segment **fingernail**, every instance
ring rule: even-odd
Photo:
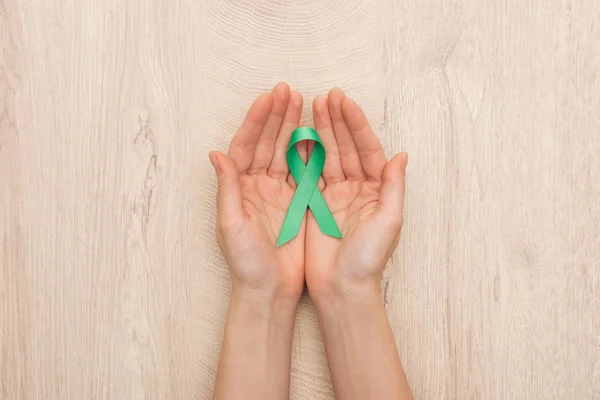
[[[209,154],[209,159],[211,163],[215,169],[216,171],[218,168],[218,158],[216,154],[216,152],[212,151]]]
[[[322,112],[326,110],[327,106],[327,97],[323,96],[316,96],[314,102],[315,111],[320,112]]]
[[[405,152],[401,152],[400,154],[401,159],[400,166],[401,170],[406,171],[407,166],[408,162],[408,154]]]
[[[343,114],[346,118],[350,118],[349,122],[353,121],[358,118],[361,118],[361,110],[357,103],[353,99],[346,97],[342,104],[342,110]]]
[[[300,108],[302,107],[303,99],[302,95],[299,92],[295,91],[291,91],[290,96],[290,105],[294,107]]]
[[[408,154],[406,152],[402,152],[403,161],[405,165],[408,163]]]
[[[347,97],[343,100],[348,104],[348,106],[354,107],[356,106],[356,102],[351,98],[349,97]]]
[[[277,90],[286,90],[287,87],[289,90],[289,86],[286,82],[282,81],[281,81],[277,83],[272,90],[271,93],[273,93]]]
[[[339,87],[335,87],[331,89],[330,93],[335,92],[339,92],[344,96],[345,96],[345,92]]]

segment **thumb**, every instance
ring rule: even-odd
[[[235,162],[221,152],[215,151],[209,152],[209,158],[211,163],[215,169],[218,179],[217,210],[218,214],[228,220],[240,218],[242,215],[242,201],[239,174]]]
[[[399,153],[390,160],[386,165],[383,172],[382,181],[382,185],[380,190],[379,211],[384,215],[386,220],[400,224],[402,223],[403,208],[405,189],[405,178],[406,168],[408,161],[408,157],[406,153]]]

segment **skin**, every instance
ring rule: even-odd
[[[323,235],[311,213],[307,212],[297,237],[279,248],[275,244],[296,185],[287,168],[286,154],[291,132],[301,124],[302,96],[280,82],[270,93],[259,96],[250,108],[226,155],[215,151],[210,153],[210,159],[217,173],[219,185],[217,200],[217,239],[228,264],[232,282],[232,292],[214,394],[215,399],[259,398],[264,399],[287,399],[289,394],[292,336],[297,304],[302,294],[305,281],[315,305],[327,353],[336,399],[413,399],[403,371],[381,297],[380,280],[385,265],[398,243],[400,236],[407,156],[402,152],[387,162],[383,149],[361,109],[339,89],[334,89],[326,96],[316,97],[313,106],[314,120],[327,154],[319,187],[343,234],[342,240]],[[311,148],[305,143],[300,143],[297,148],[303,159],[307,161]]]
[[[323,172],[322,193],[343,235],[343,240],[323,236],[314,218],[310,213],[307,221],[305,273],[307,284],[316,309],[325,345],[336,399],[412,399],[412,394],[402,368],[391,329],[385,313],[380,283],[385,265],[399,242],[401,229],[407,155],[402,152],[387,162],[383,149],[360,107],[337,88],[330,91],[327,97],[316,97],[313,106],[315,126],[325,147],[327,157]]]

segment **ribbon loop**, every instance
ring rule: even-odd
[[[321,193],[317,187],[317,183],[323,169],[325,158],[325,150],[316,131],[309,127],[299,127],[293,131],[287,151],[287,160],[292,176],[298,185],[287,212],[277,243],[278,247],[293,239],[298,234],[305,212],[309,206],[323,234],[339,238],[343,237],[334,218]],[[315,145],[307,164],[306,165],[298,153],[295,144],[304,140],[313,140]]]

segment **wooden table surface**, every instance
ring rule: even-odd
[[[216,179],[206,153],[212,149],[225,150],[252,99],[282,79],[305,95],[304,122],[311,124],[311,99],[338,85],[363,106],[388,155],[407,150],[410,159],[403,237],[383,281],[387,310],[411,385],[418,399],[600,399],[600,5],[597,0],[446,0],[358,0],[272,1],[174,0],[120,1],[0,0],[0,399],[207,399],[211,398],[229,292],[228,272],[214,237]],[[321,338],[309,295],[300,304],[294,338],[291,399],[330,399],[332,392]]]

